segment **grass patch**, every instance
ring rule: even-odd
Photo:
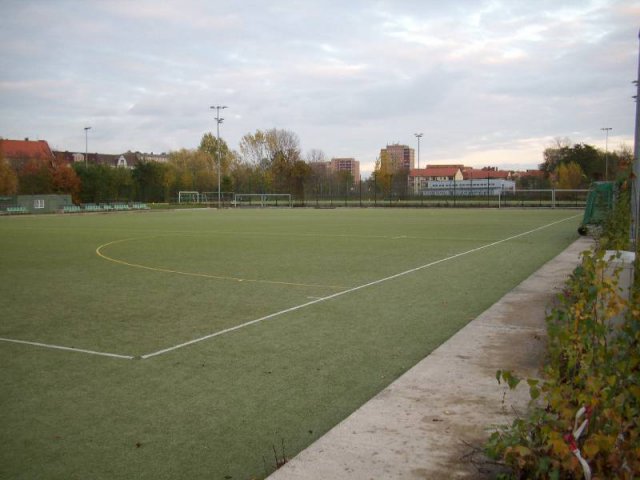
[[[579,217],[485,249],[147,360],[123,360],[0,342],[0,418],[5,426],[0,434],[0,478],[247,478],[263,476],[274,468],[273,445],[280,452],[283,439],[288,457],[300,451],[421,359],[575,239]],[[570,211],[424,210],[341,210],[178,211],[132,214],[0,218],[0,267],[2,271],[0,336],[135,356],[152,352],[481,246],[575,215]],[[95,254],[99,246],[109,260]]]

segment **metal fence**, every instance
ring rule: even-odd
[[[336,193],[328,192],[316,192],[306,193],[302,196],[294,196],[293,201],[294,206],[324,208],[355,207],[375,207],[418,208],[422,207],[465,208],[481,207],[490,208],[569,208],[584,209],[589,190],[564,190],[558,189],[536,190],[516,190],[480,195],[475,192],[468,192],[461,189],[452,190],[446,194],[440,191],[438,195],[429,195],[425,194],[413,195],[403,192],[378,192],[367,189],[357,188]]]
[[[584,209],[589,191],[585,189],[573,190],[556,189],[508,190],[479,194],[475,191],[458,188],[445,192],[440,190],[437,195],[427,194],[410,194],[407,190],[393,190],[385,192],[371,188],[371,184],[363,183],[350,188],[324,190],[310,187],[304,188],[302,192],[292,193],[290,206],[312,208],[371,208],[380,207],[403,208],[536,208],[567,208]],[[208,197],[200,194],[198,200],[186,201],[183,197],[180,201],[177,197],[172,201],[185,204],[182,206],[217,207],[217,192],[209,192]],[[235,206],[234,192],[221,192],[221,207],[226,208]],[[272,204],[258,201],[252,202],[244,202],[243,206],[258,208],[266,206],[289,206],[288,200]]]

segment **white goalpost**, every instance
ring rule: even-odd
[[[585,189],[532,189],[528,190],[518,190],[501,192],[498,198],[498,206],[522,206],[560,208],[584,208],[589,190]]]
[[[218,201],[219,196],[217,191],[212,192],[201,192],[200,199],[201,203],[214,203]],[[227,203],[233,200],[234,196],[234,192],[220,192],[220,198],[223,203]]]
[[[219,196],[217,192],[182,191],[178,191],[178,203],[199,204],[212,204],[217,202],[219,197],[223,203],[228,205],[228,203],[234,200],[235,192],[221,192]]]
[[[244,207],[264,208],[271,207],[281,207],[292,208],[292,203],[291,194],[234,194],[232,205],[239,208]]]
[[[178,203],[200,203],[200,193],[197,191],[178,191]]]

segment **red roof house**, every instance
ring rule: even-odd
[[[30,141],[28,138],[24,140],[12,140],[0,139],[0,151],[5,159],[16,169],[20,168],[29,161],[34,159],[41,160],[46,160],[53,161],[54,156],[47,142],[42,140],[34,141]]]
[[[426,169],[414,169],[410,170],[408,178],[408,186],[410,191],[417,193],[424,189],[429,181],[462,180],[463,176],[461,169],[457,166],[433,166],[429,165]]]
[[[485,179],[489,178],[492,179],[502,179],[506,180],[511,178],[511,172],[499,170],[494,170],[474,169],[471,168],[463,170],[463,174],[464,180],[468,180]]]
[[[462,180],[462,173],[460,168],[455,166],[429,166],[424,169],[411,169],[409,175],[411,177],[418,177],[425,178],[428,180]]]

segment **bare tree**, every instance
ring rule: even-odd
[[[322,150],[318,149],[310,149],[306,154],[306,161],[309,163],[322,163],[327,161],[325,153]]]

